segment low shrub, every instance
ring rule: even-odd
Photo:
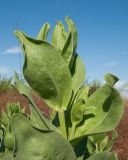
[[[13,89],[12,80],[12,78],[8,78],[4,76],[2,76],[4,77],[0,76],[0,90],[1,94],[3,92],[9,91],[9,90]]]

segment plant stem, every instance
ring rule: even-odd
[[[71,130],[70,138],[72,138],[74,135],[76,127],[76,124],[73,124]]]
[[[64,110],[60,110],[58,113],[59,121],[60,125],[60,129],[64,137],[67,139],[67,134],[66,130],[65,117]]]

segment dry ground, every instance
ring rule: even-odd
[[[117,130],[118,134],[118,138],[115,144],[114,145],[113,150],[116,151],[116,152],[118,155],[119,160],[128,160],[128,100],[125,100],[124,103],[124,107],[125,105],[124,110],[124,114],[121,121],[120,122],[116,130]]]
[[[29,111],[28,103],[29,105],[27,98],[23,97],[25,96],[20,95],[18,91],[16,90],[9,90],[11,91],[3,92],[1,93],[0,91],[0,109],[4,108],[8,102],[19,102],[23,108],[24,106],[26,110],[28,113]],[[42,99],[35,93],[33,93],[33,96],[34,100],[39,108],[43,111],[41,112],[44,112],[45,115],[48,116],[50,111],[49,107],[48,107]]]
[[[119,124],[116,130],[117,130],[118,134],[118,138],[115,144],[114,145],[113,150],[118,154],[119,160],[128,160],[128,100],[125,100],[124,109],[125,107],[124,117],[123,115],[122,119]],[[12,90],[14,91],[10,91],[3,93],[5,92],[0,93],[0,109],[1,109],[6,106],[7,102],[17,102],[19,101],[22,106],[25,106],[27,112],[28,110],[28,101],[25,97],[20,95],[17,90]],[[34,93],[33,96],[36,103],[43,112],[47,114],[45,115],[48,116],[50,111],[48,107],[41,98]]]

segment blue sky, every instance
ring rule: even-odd
[[[64,21],[64,17],[67,15],[71,17],[74,21],[77,27],[78,31],[79,40],[78,45],[78,51],[80,55],[84,61],[86,65],[87,76],[86,76],[89,81],[96,79],[103,80],[104,73],[109,72],[115,74],[119,77],[121,81],[128,81],[128,0],[64,0],[10,0],[1,0],[0,3],[0,75],[12,76],[14,70],[20,71],[20,63],[19,54],[17,54],[19,45],[18,41],[14,35],[14,31],[17,27],[17,23],[19,28],[19,29],[25,32],[29,35],[35,37],[38,31],[43,24],[48,21],[51,25],[52,30],[55,24],[57,19]],[[22,61],[23,64],[23,58]]]

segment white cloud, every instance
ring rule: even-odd
[[[123,97],[127,97],[128,99],[128,81],[121,81],[117,82],[115,86],[120,93]]]
[[[11,72],[12,71],[8,70],[10,69],[4,66],[0,66],[0,74],[7,74]]]
[[[117,62],[113,60],[114,61],[107,62],[106,65],[108,67],[115,67],[117,64]]]
[[[127,89],[128,87],[128,81],[120,81],[118,82],[117,82],[115,86],[117,87],[115,88],[120,88]]]
[[[18,54],[22,52],[21,49],[22,48],[16,47],[12,47],[10,48],[5,50],[4,53],[5,54]]]

